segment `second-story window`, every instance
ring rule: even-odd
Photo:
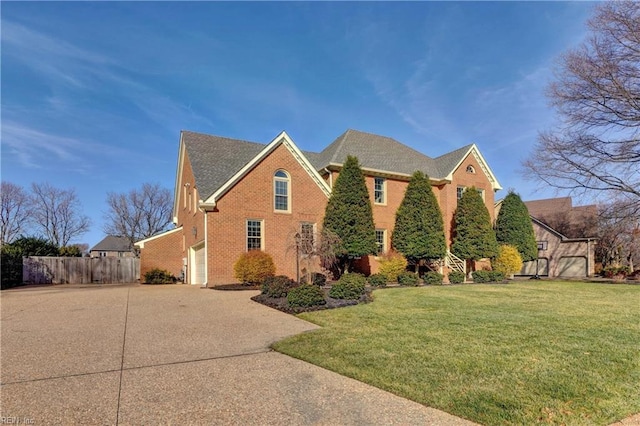
[[[386,204],[386,196],[385,192],[386,186],[386,179],[377,177],[374,180],[374,200],[375,204]]]
[[[289,176],[286,172],[282,170],[277,170],[274,175],[274,209],[277,211],[286,212],[290,212],[290,180]]]

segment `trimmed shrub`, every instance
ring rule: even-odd
[[[481,270],[479,271],[475,271],[471,274],[475,283],[485,283],[503,281],[505,277],[504,273],[497,271],[487,271]]]
[[[176,282],[176,278],[167,271],[158,268],[154,268],[144,274],[144,282],[148,284],[167,284]]]
[[[366,280],[363,275],[356,273],[349,273],[343,275],[331,288],[329,292],[329,296],[336,299],[358,300],[365,291]]]
[[[275,275],[275,266],[273,260],[270,255],[265,252],[258,250],[251,250],[241,255],[234,265],[234,270],[235,278],[244,284],[249,284],[247,285],[262,283],[268,277]]]
[[[523,262],[520,254],[517,248],[511,245],[501,245],[498,250],[498,255],[492,263],[493,270],[501,272],[506,276],[511,275],[521,270]]]
[[[425,284],[436,285],[442,285],[443,283],[443,275],[437,272],[433,271],[428,271],[423,275],[423,279]]]
[[[404,272],[398,276],[398,283],[402,286],[418,286],[420,280],[417,274],[408,272]]]
[[[504,281],[506,277],[504,273],[500,271],[490,271],[490,276],[491,282],[499,282]]]
[[[293,288],[297,286],[296,282],[288,277],[283,275],[277,275],[279,276],[268,277],[263,281],[262,288],[262,294],[266,294],[267,296],[275,298],[286,297],[289,291]]]
[[[474,283],[486,283],[491,281],[490,275],[490,271],[480,270],[472,272],[472,276]]]
[[[297,287],[290,289],[287,295],[287,302],[290,307],[307,307],[321,305],[326,303],[323,290],[317,286],[309,284],[304,284]]]
[[[451,271],[449,274],[449,280],[451,284],[459,284],[464,282],[465,280],[465,275],[463,272],[459,271]]]
[[[376,273],[378,274],[373,274],[369,276],[367,280],[369,284],[370,285],[374,287],[386,287],[387,283],[387,276],[381,273]]]
[[[407,267],[407,261],[404,256],[396,252],[390,252],[381,258],[379,261],[380,264],[379,273],[386,276],[386,282],[398,282],[398,276],[405,272]]]
[[[620,278],[625,278],[629,273],[630,268],[626,266],[609,266],[605,268],[604,268],[602,272],[604,276],[604,277],[609,278],[619,277]]]

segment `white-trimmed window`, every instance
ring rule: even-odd
[[[246,231],[247,251],[256,250],[262,250],[264,246],[263,235],[263,220],[248,219],[246,223]]]
[[[386,179],[378,177],[374,177],[374,200],[375,204],[386,204]]]
[[[468,173],[475,174],[475,170],[473,166],[472,165],[468,165],[466,168],[466,172]]]
[[[478,190],[480,194],[483,201],[485,201],[485,190],[483,189],[478,188],[477,190]]]
[[[281,212],[290,212],[290,178],[287,172],[283,170],[277,170],[274,175],[274,210]]]
[[[466,187],[462,186],[458,186],[457,189],[457,200],[459,201],[462,197],[462,196],[466,190]]]
[[[381,255],[385,253],[386,251],[386,230],[384,229],[377,229],[375,230],[376,240],[376,244],[377,248],[376,253],[377,255]]]

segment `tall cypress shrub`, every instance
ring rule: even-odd
[[[355,156],[348,156],[336,181],[326,207],[323,223],[323,229],[327,230],[338,236],[340,241],[336,243],[335,252],[342,272],[348,271],[352,260],[359,257],[376,253],[376,246],[375,229],[371,204],[363,173]]]
[[[499,244],[504,245],[510,245],[516,247],[523,261],[535,260],[538,254],[536,239],[528,209],[518,194],[511,191],[504,199],[496,221],[496,237]]]
[[[396,213],[395,225],[392,237],[392,246],[406,257],[409,263],[415,265],[416,272],[421,260],[431,260],[444,258],[446,251],[446,245],[442,215],[440,208],[428,178],[423,172],[415,171],[407,187],[403,200]]]
[[[474,186],[466,190],[460,199],[454,217],[454,231],[453,242],[451,248],[452,252],[459,257],[469,260],[478,260],[484,258],[494,258],[498,253],[498,246],[495,232],[491,223],[491,219],[488,211],[483,201],[480,193]]]

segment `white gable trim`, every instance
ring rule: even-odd
[[[141,248],[139,249],[143,249],[145,243],[165,236],[175,232],[182,231],[182,226],[181,226],[174,229],[160,233],[134,243],[135,246]]]
[[[202,204],[207,207],[215,206],[217,200],[225,194],[257,165],[261,161],[277,148],[280,144],[284,144],[293,156],[328,198],[331,194],[331,190],[328,185],[293,142],[287,134],[283,131],[274,139],[259,153],[223,185],[207,199]]]
[[[462,163],[469,155],[473,155],[476,160],[480,166],[482,170],[490,182],[494,191],[500,190],[502,188],[497,179],[489,167],[487,163],[484,158],[475,144],[472,144],[468,151],[456,165],[452,169],[445,179],[449,181],[453,181],[453,173],[459,168]]]
[[[174,200],[172,216],[172,220],[175,225],[179,224],[178,223],[178,216],[179,198],[181,194],[180,188],[182,188],[182,175],[186,148],[183,139],[183,133],[181,130],[179,149],[178,162],[176,170],[176,175],[174,191]]]

